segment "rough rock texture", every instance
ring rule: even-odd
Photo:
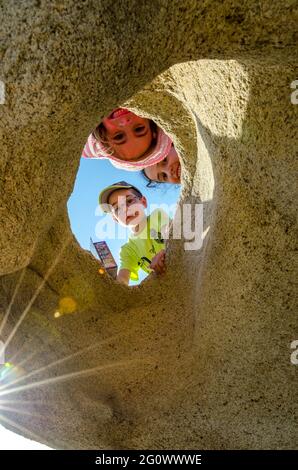
[[[22,1],[0,2],[1,13],[0,78],[6,86],[6,102],[0,106],[1,128],[0,188],[1,196],[0,241],[0,319],[6,320],[0,336],[7,342],[6,358],[18,366],[18,378],[7,379],[0,391],[0,422],[13,430],[56,448],[298,448],[297,367],[290,362],[290,342],[297,338],[297,307],[294,291],[297,186],[296,147],[297,106],[290,103],[291,82],[297,78],[297,50],[295,2],[245,1],[104,1]],[[207,231],[201,250],[185,251],[184,240],[170,240],[167,257],[169,270],[161,282],[153,276],[137,288],[125,288],[98,274],[96,262],[89,252],[82,249],[71,232],[66,205],[73,188],[83,143],[99,118],[115,106],[124,104],[155,120],[173,137],[181,158],[184,172],[181,202],[204,202],[204,227]],[[64,298],[71,298],[73,312],[54,318]]]

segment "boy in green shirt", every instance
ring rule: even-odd
[[[147,200],[136,187],[124,181],[121,181],[105,188],[99,195],[99,204],[103,211],[111,214],[114,220],[124,226],[128,226],[131,231],[128,241],[121,247],[120,254],[120,267],[117,276],[117,280],[122,283],[128,285],[130,280],[138,280],[138,272],[141,267],[147,274],[153,270],[158,274],[162,274],[165,270],[165,243],[164,241],[166,230],[170,220],[167,213],[160,209],[156,209],[147,217],[145,211],[147,204]]]

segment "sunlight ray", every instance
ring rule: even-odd
[[[26,267],[22,270],[15,288],[10,302],[2,321],[0,327],[0,336],[1,336],[11,310],[13,304],[17,294],[20,286],[23,280],[25,274],[26,268]]]
[[[27,306],[24,310],[16,324],[12,330],[1,350],[5,350],[13,338],[16,332],[20,326],[33,304],[42,289],[47,281],[50,275],[58,263],[60,257],[70,241],[73,235],[69,235],[63,245],[59,253],[57,254],[56,258],[46,273],[43,279],[30,300]]]
[[[15,369],[22,369],[24,365],[34,357],[37,353],[37,351],[34,352],[29,355],[29,356],[19,363],[17,363],[16,364],[15,359],[18,354],[18,353],[13,356],[7,363],[11,364],[11,368],[7,371],[5,375],[5,380],[15,372]],[[0,391],[2,388],[7,386],[0,386]],[[15,380],[18,380],[22,378],[19,378]],[[0,382],[1,384],[1,380],[0,378]],[[1,368],[0,370],[1,372]]]
[[[49,420],[49,416],[43,415],[39,413],[33,412],[35,411],[30,411],[16,408],[8,406],[3,406],[1,402],[0,403],[0,410],[5,411],[17,413],[36,417],[42,419]]]
[[[8,400],[2,400],[1,398],[0,405],[7,404],[20,404],[24,405],[29,404],[35,404],[40,405],[38,404],[42,404],[45,402],[42,400]]]
[[[22,349],[20,350],[19,350],[11,357],[6,359],[6,362],[8,362],[12,364],[16,364],[17,362],[17,357],[22,353]],[[35,352],[33,352],[25,359],[19,363],[17,364],[20,366],[21,366],[30,359],[37,353]]]
[[[22,376],[11,382],[0,387],[0,392],[13,385],[27,379],[56,365],[60,364],[76,357],[83,353],[101,346],[106,343],[114,340],[120,337],[127,335],[128,333],[121,333],[107,338],[103,340],[80,350],[63,358],[57,360],[49,364],[38,369],[32,371],[27,374]],[[6,374],[6,378],[10,374],[14,371],[12,370]],[[21,363],[16,365],[17,367],[21,367]]]

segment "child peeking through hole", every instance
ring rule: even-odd
[[[147,204],[147,200],[137,188],[124,181],[121,181],[105,188],[99,195],[99,204],[103,211],[111,214],[114,221],[122,225],[130,228],[131,232],[127,243],[122,246],[120,252],[120,265],[116,280],[127,285],[128,285],[130,280],[138,280],[138,272],[140,268],[147,273],[154,271],[158,274],[165,273],[165,239],[167,235],[167,230],[170,220],[168,214],[160,209],[156,209],[147,217],[145,211]]]
[[[173,152],[171,139],[152,120],[141,117],[124,108],[116,108],[111,114],[104,118],[89,136],[82,153],[82,157],[87,158],[105,158],[110,160],[112,164],[118,168],[133,171],[141,170],[150,166],[155,165],[163,160],[169,155],[170,151]]]
[[[147,187],[154,187],[160,183],[181,184],[181,167],[178,155],[173,144],[167,156],[161,161],[157,163],[145,168],[140,171],[147,182]]]

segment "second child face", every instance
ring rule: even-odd
[[[136,115],[125,108],[117,108],[107,117],[102,120],[102,122],[106,130],[106,132],[108,143],[118,157],[126,161],[141,160],[142,155],[147,151],[151,144],[153,138],[149,120]]]
[[[108,202],[112,207],[112,214],[114,218],[119,223],[123,226],[136,226],[146,217],[145,210],[147,203],[146,198],[137,196],[131,189],[120,189],[113,192],[109,197]]]

